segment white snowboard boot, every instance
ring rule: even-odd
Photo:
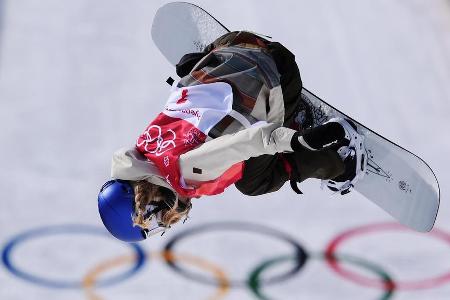
[[[332,191],[341,193],[343,195],[349,192],[359,180],[363,178],[365,174],[367,165],[366,152],[364,141],[364,137],[358,133],[356,125],[351,121],[341,118],[332,118],[325,123],[335,122],[340,124],[344,128],[345,134],[345,138],[348,142],[348,145],[340,147],[337,151],[342,160],[345,164],[346,168],[343,174],[335,178],[326,180],[322,180],[322,186],[326,186]]]

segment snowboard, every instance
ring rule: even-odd
[[[352,120],[356,125],[358,130],[365,138],[367,166],[365,176],[356,183],[354,189],[366,198],[377,205],[405,226],[421,232],[426,232],[432,229],[437,216],[440,200],[440,193],[439,186],[436,176],[426,162],[416,155],[370,129],[321,99],[305,88],[302,89],[302,97],[308,98],[314,109],[326,114],[321,122],[334,117],[342,117]],[[173,2],[160,7],[154,18],[151,30],[152,39],[165,58],[174,66],[178,63],[182,56],[187,53],[200,52],[208,45],[221,36],[229,32],[227,28],[211,15],[200,7],[186,2]]]

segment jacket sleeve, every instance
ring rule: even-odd
[[[145,180],[154,184],[165,187],[169,189],[173,189],[164,179],[156,166],[143,155],[133,146],[129,148],[122,148],[118,150],[113,154],[111,166],[111,177],[114,179],[119,179],[133,181]]]
[[[209,141],[194,149],[180,156],[179,164],[183,178],[189,181],[206,181],[216,179],[234,164],[244,161],[252,157],[257,157],[266,154],[272,155],[276,153],[292,152],[291,143],[291,139],[296,131],[273,123],[260,122],[251,127],[233,134],[228,134]]]

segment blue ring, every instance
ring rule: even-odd
[[[64,289],[75,289],[82,288],[82,281],[77,282],[63,281],[48,279],[25,272],[14,265],[11,259],[11,256],[16,246],[28,240],[37,238],[44,235],[67,234],[93,234],[107,237],[107,232],[98,227],[86,225],[66,224],[68,225],[51,226],[38,228],[19,234],[8,242],[4,247],[2,253],[2,261],[7,270],[16,276],[22,279],[35,284],[51,288]],[[143,250],[139,245],[128,243],[135,253],[136,258],[135,263],[128,271],[105,280],[98,281],[95,286],[109,286],[125,280],[129,278],[139,271],[144,265],[146,260],[146,256]]]

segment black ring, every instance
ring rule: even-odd
[[[249,231],[273,237],[286,242],[294,248],[295,265],[291,269],[286,272],[261,281],[262,284],[267,285],[274,284],[288,279],[300,271],[309,257],[304,248],[293,238],[284,233],[274,229],[260,225],[243,222],[218,222],[214,223],[205,224],[180,232],[168,241],[163,249],[169,253],[174,253],[173,248],[177,242],[192,235],[198,234],[209,231],[224,230],[228,230]],[[173,259],[166,259],[166,263],[170,268],[186,278],[209,285],[217,285],[217,280],[206,277],[189,271],[183,268]],[[229,280],[230,286],[237,287],[246,287],[248,284],[247,280]]]

